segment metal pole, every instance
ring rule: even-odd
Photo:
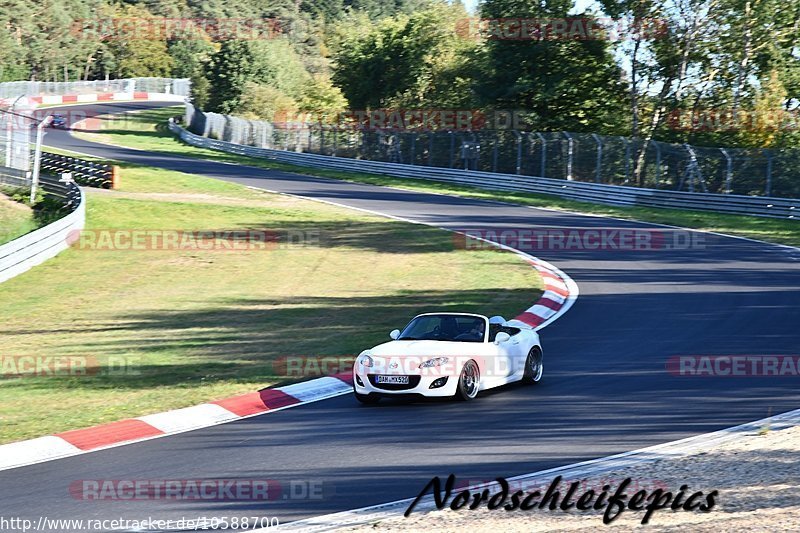
[[[656,149],[656,180],[655,184],[657,189],[660,187],[661,167],[661,151],[659,143],[655,141],[649,141]]]
[[[32,206],[35,202],[37,189],[39,181],[40,166],[41,158],[41,150],[44,133],[44,129],[52,119],[52,115],[48,115],[41,121],[37,127],[37,132],[32,179],[30,199],[30,203]]]
[[[544,136],[538,132],[534,132],[539,138],[542,142],[541,157],[541,166],[540,177],[545,177],[546,165],[546,146],[547,142]]]
[[[516,140],[516,163],[515,167],[517,175],[521,174],[521,168],[522,146],[522,136],[517,130],[512,130],[512,132],[515,136]]]
[[[6,114],[7,123],[6,144],[6,151],[5,166],[10,168],[12,164],[12,139],[13,125],[14,115]]]
[[[767,158],[766,179],[765,196],[770,196],[772,187],[772,157],[770,151],[765,148],[763,151]]]
[[[624,183],[628,184],[630,180],[630,143],[628,139],[622,136],[618,137],[622,140],[625,145],[625,178]]]
[[[601,176],[602,154],[602,142],[600,138],[596,133],[592,133],[592,137],[593,137],[597,145],[596,174],[595,179],[596,183],[601,183]]]
[[[454,146],[455,140],[453,131],[449,131],[450,141],[450,149],[449,168],[453,168],[454,160]]]
[[[726,167],[726,175],[724,193],[729,194],[731,193],[732,173],[732,159],[728,153],[724,148],[719,148],[722,153],[725,157],[727,162]]]
[[[691,173],[689,185],[689,191],[694,193],[694,184],[697,179],[705,192],[707,192],[705,182],[694,150],[689,144],[685,143],[683,145],[689,154],[690,158],[690,165],[687,171],[691,170]]]
[[[6,157],[5,166],[11,168],[13,163],[13,158],[12,154],[13,150],[13,123],[15,119],[14,111],[18,101],[25,95],[20,95],[13,102],[9,109],[9,113],[7,113],[8,124],[7,128],[6,151]],[[26,142],[25,150],[29,149]]]
[[[566,179],[572,182],[573,178],[572,172],[573,166],[574,141],[571,135],[567,132],[561,132],[566,136],[568,140],[568,156],[566,172]]]

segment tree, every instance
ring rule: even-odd
[[[371,31],[355,33],[352,37],[338,43],[335,55],[333,81],[340,87],[353,108],[360,109],[399,105],[408,107],[424,105],[433,106],[455,102],[471,101],[470,89],[464,85],[464,70],[468,53],[476,44],[459,37],[456,31],[456,22],[468,16],[462,6],[437,3],[410,16],[404,15],[382,20]]]
[[[561,130],[614,133],[620,132],[623,128],[626,86],[622,79],[622,71],[612,58],[608,41],[598,39],[567,39],[545,38],[540,40],[523,40],[491,39],[486,41],[485,50],[480,59],[480,73],[476,86],[480,103],[485,106],[518,110],[527,113],[532,126],[539,130]],[[527,0],[486,0],[481,6],[481,16],[492,20],[508,18],[543,20],[570,18],[571,0],[553,0],[542,2]],[[572,16],[578,19],[592,19],[591,15],[585,13]]]
[[[235,114],[247,118],[271,121],[278,120],[285,120],[285,117],[294,117],[299,109],[298,103],[275,87],[248,82],[241,97],[240,102]]]
[[[246,85],[253,71],[253,58],[249,42],[230,40],[223,43],[219,51],[212,56],[208,80],[211,88],[207,106],[209,111],[223,113],[229,113],[239,108]]]
[[[105,68],[106,72],[120,78],[137,77],[164,77],[170,75],[174,65],[173,60],[168,52],[166,35],[155,33],[151,34],[146,31],[147,21],[153,20],[153,16],[144,6],[129,5],[125,6],[115,6],[104,11],[114,20],[125,19],[134,21],[129,30],[117,30],[112,27],[109,35],[99,35],[104,43],[102,64]]]

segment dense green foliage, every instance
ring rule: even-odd
[[[540,131],[570,130],[712,145],[775,147],[796,145],[800,124],[794,112],[800,90],[800,54],[795,44],[799,36],[800,0],[599,0],[597,12],[576,13],[574,0],[483,0],[473,15],[457,0],[231,0],[46,0],[42,3],[0,0],[0,81],[29,79],[58,81],[143,76],[171,76],[192,78],[194,103],[207,110],[270,120],[304,113],[313,120],[330,120],[342,111],[381,108],[511,110],[524,117],[525,128]],[[487,20],[524,19],[542,21],[577,19],[603,25],[611,18],[623,22],[603,38],[571,34],[568,38],[524,39],[490,38],[498,34],[464,31],[477,25],[475,16]],[[169,32],[142,32],[148,21],[166,18],[238,20],[240,31],[228,35],[218,27],[198,25]],[[121,31],[120,20],[133,21],[139,32]],[[242,21],[256,25],[260,35],[241,30]],[[646,21],[645,32],[637,32],[630,22]]]

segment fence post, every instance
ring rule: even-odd
[[[10,168],[12,165],[12,152],[13,146],[12,142],[13,124],[13,115],[6,115],[7,122],[6,143],[6,151],[5,166]]]
[[[764,149],[763,151],[767,158],[766,177],[765,196],[770,196],[772,192],[772,166],[773,162],[771,153],[768,149]]]
[[[496,135],[492,142],[493,146],[492,159],[492,172],[497,172],[498,152],[498,140]]]
[[[5,167],[14,167],[13,154],[13,129],[14,117],[13,113],[18,102],[25,95],[19,95],[14,101],[9,108],[9,113],[5,114],[8,121],[6,145],[6,158]],[[29,151],[27,147],[28,143],[26,142],[25,152],[28,153]],[[25,165],[27,169],[29,165]]]
[[[455,144],[454,132],[450,131],[448,132],[450,139],[450,151],[449,164],[449,168],[453,168],[454,162],[454,148],[455,150],[454,142]]]
[[[625,145],[625,177],[624,184],[628,184],[630,180],[630,143],[628,139],[623,136],[619,136]]]
[[[682,144],[690,156],[690,164],[687,168],[687,174],[690,179],[689,184],[689,192],[694,192],[695,181],[699,179],[699,182],[705,192],[707,192],[705,183],[694,149],[687,143]]]
[[[535,133],[539,138],[542,142],[541,157],[541,172],[540,170],[541,177],[545,177],[546,167],[546,148],[547,142],[545,138],[542,133],[536,132]]]
[[[660,188],[661,166],[661,151],[659,143],[651,140],[650,142],[656,149],[656,189]]]
[[[601,180],[602,153],[602,142],[600,138],[596,133],[592,133],[592,137],[593,137],[597,145],[596,171],[595,182],[600,184]]]
[[[36,190],[38,186],[41,160],[42,143],[44,134],[44,129],[52,119],[52,115],[47,115],[37,126],[37,131],[32,179],[30,198],[30,203],[34,205],[36,197]]]
[[[561,132],[566,136],[568,140],[568,156],[566,172],[566,178],[568,181],[572,181],[573,177],[572,173],[573,165],[574,141],[572,136],[567,132]]]
[[[719,148],[722,153],[726,159],[726,175],[724,189],[724,194],[731,194],[732,172],[732,160],[730,156],[727,151],[723,148]]]
[[[522,145],[523,139],[521,134],[516,130],[512,130],[512,132],[515,136],[516,142],[516,161],[515,166],[516,174],[519,175],[521,174]]]

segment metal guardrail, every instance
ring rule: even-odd
[[[433,124],[425,125],[425,117],[437,116],[424,111],[396,110],[379,110],[364,115],[331,117],[327,123],[279,118],[271,122],[203,111],[186,102],[183,124],[190,132],[208,138],[262,148],[430,167],[471,170],[664,190],[788,198],[800,198],[800,149],[782,148],[768,149],[696,146],[635,138],[562,131],[539,132],[497,127],[496,118],[505,112],[497,110],[494,118],[477,113],[488,120],[486,124],[467,127],[440,128]],[[398,123],[385,123],[384,119],[390,116],[398,118]],[[416,114],[422,121],[403,122]]]
[[[72,210],[68,215],[50,224],[0,246],[0,283],[12,278],[22,273],[52,257],[69,247],[69,237],[75,232],[84,228],[86,216],[86,204],[85,199],[80,189],[76,184],[59,182],[55,178],[42,176],[42,181],[44,189],[57,196],[62,193],[67,204]]]
[[[780,218],[800,218],[800,199],[788,199],[760,196],[728,195],[661,190],[520,175],[434,167],[422,167],[404,164],[362,160],[253,147],[201,137],[186,130],[170,120],[169,129],[190,145],[302,166],[342,171],[353,171],[397,177],[441,181],[493,190],[551,195],[576,200],[611,205],[687,209]]]
[[[74,183],[64,181],[56,176],[44,174],[40,176],[39,183],[41,189],[47,196],[57,198],[69,212],[76,210],[82,199],[82,195],[79,187]]]

